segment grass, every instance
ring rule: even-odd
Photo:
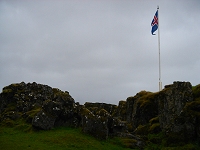
[[[66,128],[57,128],[52,130],[46,131],[36,131],[38,132],[32,131],[25,132],[23,131],[18,129],[0,126],[0,149],[5,150],[3,149],[10,150],[27,150],[25,149],[32,150],[37,150],[67,150],[65,149],[72,150],[80,149],[85,150],[85,149],[90,150],[103,150],[101,149],[108,150],[122,150],[129,149],[123,147],[120,142],[120,139],[110,139],[106,141],[100,141],[88,135],[84,134],[80,131],[82,129]]]

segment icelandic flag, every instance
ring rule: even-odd
[[[156,35],[154,34],[153,34],[158,28],[158,10],[157,10],[151,23],[152,29],[151,31],[152,35]]]

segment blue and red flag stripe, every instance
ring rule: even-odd
[[[152,29],[151,31],[152,35],[156,35],[154,33],[158,28],[158,10],[157,10],[151,23]]]

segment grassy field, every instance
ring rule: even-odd
[[[83,133],[80,128],[70,128],[66,127],[58,128],[46,131],[41,130],[39,131],[33,131],[30,125],[26,124],[22,124],[22,122],[19,124],[14,126],[10,127],[4,125],[0,127],[0,150],[56,150],[77,150],[75,149],[84,150],[127,150],[130,148],[127,148],[131,142],[130,139],[115,138],[109,139],[105,141],[98,140],[91,136]],[[165,147],[162,141],[164,141],[161,134],[148,135],[148,144],[143,150],[200,150],[198,143],[190,143],[186,144],[186,143],[181,146],[169,147]],[[155,145],[149,141],[157,141]]]
[[[42,131],[32,132],[34,131],[25,132],[17,129],[6,127],[0,127],[0,149],[3,150],[27,150],[25,149],[32,150],[67,150],[81,149],[83,150],[87,149],[88,150],[113,150],[123,150],[128,149],[123,147],[124,146],[120,144],[120,139],[110,139],[106,141],[100,141],[88,135],[84,134],[79,130],[81,129],[65,128],[59,128],[47,131]]]

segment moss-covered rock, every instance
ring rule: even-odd
[[[26,83],[22,82],[20,83],[12,84],[8,86],[4,87],[2,92],[0,95],[0,111],[1,115],[0,117],[0,121],[3,121],[9,118],[13,120],[16,120],[16,118],[22,118],[28,123],[32,123],[34,127],[35,126],[42,129],[46,129],[53,128],[55,123],[57,125],[63,124],[73,118],[75,106],[75,102],[73,98],[69,95],[69,92],[64,92],[60,90],[46,85],[38,84],[36,82],[30,83]],[[47,127],[49,126],[46,124],[51,124],[51,127]],[[20,116],[15,114],[21,114]],[[52,121],[52,117],[53,119],[55,121]],[[46,119],[46,121],[43,120]],[[50,120],[50,122],[47,121]],[[41,125],[41,127],[38,126]],[[12,113],[15,112],[17,113]],[[54,123],[49,123],[52,122]]]
[[[173,84],[167,87],[162,91],[159,94],[159,120],[161,128],[166,134],[169,138],[169,141],[173,141],[173,139],[177,139],[177,141],[183,141],[183,142],[194,139],[195,137],[195,126],[196,118],[185,110],[184,108],[186,104],[192,102],[193,100],[192,85],[188,82],[174,82]]]
[[[95,113],[100,110],[103,109],[104,109],[110,114],[112,114],[116,111],[117,107],[116,105],[103,103],[95,103],[87,102],[84,104],[85,108],[89,109],[89,110],[94,112]]]
[[[82,130],[83,132],[91,135],[99,139],[107,139],[108,137],[109,130],[107,125],[108,123],[108,117],[110,116],[108,112],[107,111],[103,109],[98,112],[98,115],[94,115],[91,111],[86,108],[83,108],[81,112],[82,118]]]
[[[148,124],[144,124],[146,125],[139,125],[134,131],[135,134],[138,135],[147,135],[149,133],[149,129],[150,125]]]
[[[123,100],[119,101],[118,106],[116,110],[115,114],[114,114],[111,116],[118,117],[120,120],[125,121],[126,121],[127,114],[126,116],[127,110],[127,106],[126,108],[127,104],[126,106],[126,101],[121,101]]]
[[[192,88],[193,95],[194,101],[190,102],[187,102],[184,108],[184,111],[188,113],[190,115],[196,118],[195,127],[196,135],[199,139],[200,137],[200,84],[198,85],[197,85],[193,87]]]
[[[48,130],[53,128],[54,126],[54,125],[56,118],[53,116],[48,115],[50,114],[46,114],[42,109],[39,113],[38,112],[36,116],[34,116],[34,118],[32,120],[32,125],[36,128],[42,129],[44,130]]]
[[[142,91],[138,93],[133,97],[128,97],[127,100],[127,121],[130,123],[132,123],[133,129],[134,130],[140,125],[144,125],[148,123],[150,119],[156,117],[158,114],[158,98],[158,93],[153,93],[145,91]]]

